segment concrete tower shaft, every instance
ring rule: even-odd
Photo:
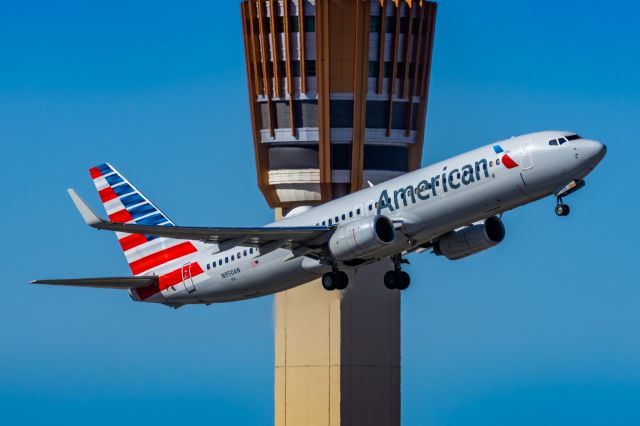
[[[241,4],[251,115],[259,186],[270,206],[289,208],[297,205],[321,203],[362,188],[368,180],[377,183],[419,167],[422,153],[435,22],[436,3],[411,0],[272,0],[245,0]]]

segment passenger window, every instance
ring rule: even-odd
[[[229,258],[227,257],[225,257],[225,263],[228,263],[229,262]]]
[[[373,208],[371,204],[368,206],[368,210],[370,210],[370,212]]]
[[[346,219],[346,215],[344,214],[343,213],[341,217],[343,221],[344,220]]]
[[[500,163],[500,159],[497,159],[496,161],[496,165],[499,165]],[[461,177],[459,175],[458,173],[458,177]]]
[[[326,226],[326,221],[322,221],[322,226]]]
[[[490,161],[489,163],[489,167],[493,167],[493,161]]]
[[[330,218],[328,221],[328,225],[331,226],[332,225],[332,221]]]
[[[337,215],[335,218],[335,222],[338,223],[339,222],[339,218]]]
[[[246,258],[247,254],[247,250],[244,250],[243,252],[243,256],[245,256]]]
[[[361,209],[357,209],[356,214],[359,215],[361,214]]]
[[[207,266],[207,270],[209,270],[211,266],[210,265],[208,262]]]
[[[212,268],[215,268],[216,267],[216,263],[215,260],[212,264]]]
[[[352,218],[353,216],[353,211],[350,211],[349,213],[349,217]]]
[[[234,261],[235,259],[234,255],[231,256],[231,261]]]
[[[253,254],[253,248],[250,248],[249,250],[250,254]]]
[[[222,264],[222,260],[221,258],[218,262],[218,265],[221,266]]]
[[[240,259],[241,258],[241,254],[239,251],[237,254],[237,258]]]

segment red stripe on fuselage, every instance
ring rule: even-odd
[[[94,179],[98,177],[102,176],[101,172],[99,171],[98,167],[94,167],[90,169],[90,174],[93,180]]]
[[[185,242],[174,246],[170,247],[137,260],[130,263],[131,270],[135,276],[150,269],[164,264],[168,262],[198,251],[191,242]]]
[[[109,216],[110,221],[118,223],[125,223],[133,220],[133,218],[130,214],[126,209],[125,209],[118,211],[110,215]]]
[[[157,293],[170,287],[180,283],[183,281],[183,267],[170,272],[159,277],[158,285],[146,287],[134,290],[141,300],[147,299]],[[204,271],[198,263],[193,263],[190,270],[191,278],[201,275]]]
[[[119,241],[123,250],[126,251],[148,242],[147,238],[143,235],[137,234],[130,234],[120,239]]]
[[[117,196],[111,187],[108,187],[104,189],[99,191],[98,191],[100,198],[103,203],[105,203],[116,198],[117,198]]]

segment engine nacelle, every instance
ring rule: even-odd
[[[392,221],[388,218],[379,214],[379,216],[367,217],[340,225],[330,239],[328,244],[330,253],[336,260],[345,261],[356,259],[364,259],[369,258],[379,251],[394,243],[396,238],[396,232]]]
[[[487,249],[492,247],[503,241],[505,234],[505,229],[501,220],[497,217],[493,216],[481,222],[447,233],[436,242],[434,246],[434,253],[437,255],[442,255],[451,260],[460,259]]]

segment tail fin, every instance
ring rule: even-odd
[[[90,173],[101,200],[111,222],[134,223],[143,225],[174,226],[176,225],[114,168],[110,164],[106,163],[90,169]],[[130,267],[134,275],[163,274],[176,268],[186,262],[183,257],[197,252],[196,246],[190,241],[115,232]]]

